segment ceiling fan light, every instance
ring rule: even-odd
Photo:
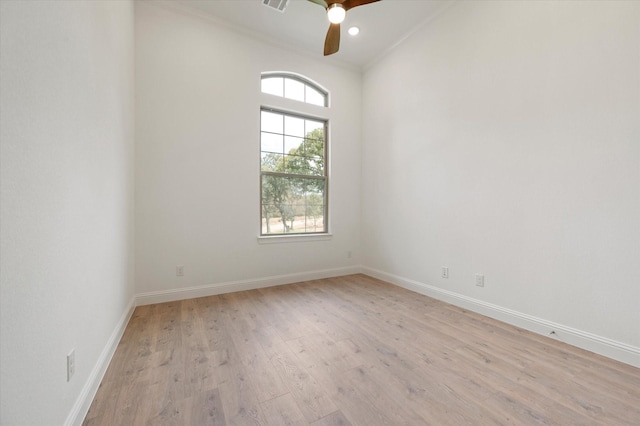
[[[344,21],[346,14],[346,12],[342,5],[338,3],[333,3],[335,4],[330,5],[327,11],[327,15],[330,22],[334,24],[338,24]]]

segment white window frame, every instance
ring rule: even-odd
[[[285,79],[282,94],[276,94],[270,93],[272,96],[279,97],[322,107],[329,107],[329,92],[323,87],[306,77],[299,74],[288,72],[266,72],[261,74],[261,86],[263,81],[274,78],[281,78]],[[295,82],[302,83],[305,87],[304,100],[298,100],[292,97],[286,96],[286,80],[291,80]],[[312,89],[323,97],[324,101],[322,105],[307,101],[306,87],[307,87]],[[262,91],[262,87],[261,87],[262,93],[269,93]]]
[[[262,182],[261,137],[257,138],[259,142],[258,156],[259,178],[258,229],[258,243],[263,244],[297,242],[330,240],[332,236],[331,232],[330,185],[330,106],[330,95],[327,89],[305,76],[290,72],[274,71],[261,73],[261,86],[263,79],[275,77],[288,78],[300,82],[322,94],[325,100],[324,106],[312,103],[306,103],[302,101],[291,99],[261,91],[261,101],[259,111],[260,115],[263,110],[272,110],[279,113],[325,122],[324,173],[325,187],[324,232],[283,233],[271,234],[263,234],[262,223]],[[260,125],[260,135],[262,129]]]

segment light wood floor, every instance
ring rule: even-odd
[[[85,420],[84,425],[200,425],[211,424],[308,425],[489,425],[493,424],[640,425],[640,370],[362,275],[351,276],[140,307],[136,309]]]

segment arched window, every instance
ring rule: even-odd
[[[316,106],[301,105],[297,111],[292,111],[291,104],[274,99],[269,101],[270,106],[261,105],[260,138],[260,193],[261,197],[260,206],[261,236],[313,234],[328,234],[328,164],[327,147],[328,119],[320,117]],[[328,107],[328,92],[304,77],[287,73],[266,73],[262,75],[261,91],[264,93],[323,107]]]
[[[298,101],[320,106],[328,106],[328,93],[317,84],[302,76],[296,74],[279,72],[277,73],[263,73],[261,81],[261,92]]]

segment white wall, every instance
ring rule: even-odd
[[[4,425],[52,425],[81,420],[84,414],[80,412],[107,350],[106,346],[127,314],[133,300],[133,156],[134,152],[133,53],[133,6],[131,2],[0,1],[1,51],[0,78],[1,201],[0,320],[1,339],[0,423]],[[74,347],[76,355],[76,372],[70,383],[66,379],[66,355]]]
[[[470,2],[459,2],[365,72],[363,88],[363,263],[372,271],[434,291],[498,307],[572,329],[589,337],[633,350],[627,361],[640,363],[640,35],[640,2]],[[485,274],[485,288],[474,286],[474,273]],[[440,266],[449,266],[450,280],[440,279]]]
[[[405,278],[434,289],[545,320],[635,348],[639,347],[640,257],[640,4],[631,2],[486,2],[459,2],[366,72],[362,91],[360,74],[261,42],[208,19],[143,4],[136,5],[135,28],[136,68],[135,293],[146,294],[292,274],[296,278],[312,271],[335,273],[351,270],[362,261],[370,272]],[[1,2],[0,133],[1,337],[0,424],[59,424],[82,416],[82,404],[130,307],[133,295],[133,121],[133,6],[128,2]],[[258,171],[259,107],[270,99],[258,93],[260,71],[287,70],[306,75],[333,91],[331,122],[331,241],[258,245]],[[74,379],[67,384],[65,356],[75,347],[78,367]],[[472,285],[474,272],[486,274],[484,289]],[[175,278],[175,265],[185,264],[185,278]],[[450,268],[450,280],[438,278],[443,264]]]
[[[194,287],[230,284],[226,289],[241,288],[239,284],[262,285],[264,278],[293,274],[293,280],[307,276],[310,270],[339,275],[358,264],[360,201],[361,75],[357,72],[334,67],[314,58],[299,55],[227,27],[217,21],[179,10],[139,3],[136,7],[136,289],[142,303],[161,300],[156,295],[169,291],[168,299],[189,296],[184,290]],[[316,112],[329,118],[331,127],[330,220],[331,240],[280,244],[259,244],[259,124],[261,104],[275,98],[260,94],[260,74],[264,71],[289,71],[305,75],[332,91],[332,107],[325,112],[319,107]],[[176,277],[176,265],[184,265],[184,277]],[[292,108],[305,105],[291,101]],[[286,281],[278,278],[270,283]]]

